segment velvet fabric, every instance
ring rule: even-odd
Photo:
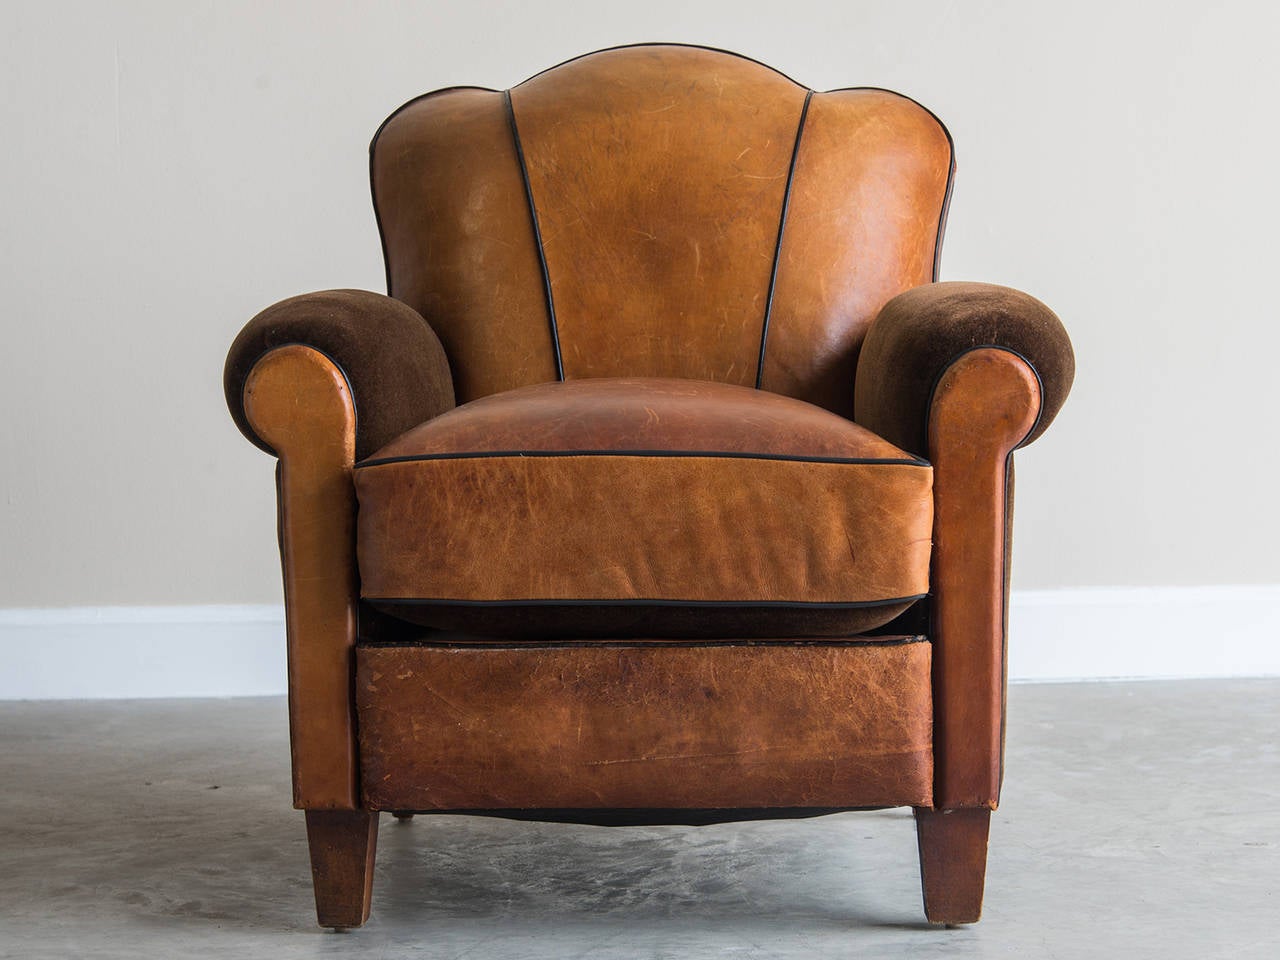
[[[963,354],[977,347],[996,346],[1016,352],[1030,364],[1042,383],[1042,414],[1022,445],[1031,442],[1049,426],[1068,395],[1074,375],[1074,354],[1067,334],[1056,314],[1032,296],[1004,286],[969,282],[944,282],[918,286],[888,301],[873,322],[859,357],[855,385],[854,420],[902,449],[922,457],[928,457],[926,438],[929,409],[934,387],[947,368]]]
[[[253,443],[271,454],[276,452],[254,432],[246,420],[242,393],[246,379],[258,359],[274,348],[294,343],[308,345],[327,355],[344,373],[356,403],[356,459],[365,457],[402,432],[455,406],[450,368],[439,340],[423,318],[412,308],[392,298],[361,290],[329,290],[290,298],[273,305],[252,318],[233,342],[224,367],[224,388],[230,413],[242,433]]]

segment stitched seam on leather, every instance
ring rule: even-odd
[[[848,458],[777,454],[705,451],[629,450],[607,450],[531,451],[510,450],[425,454],[383,458],[365,461],[356,465],[355,470],[406,462],[470,459],[510,458],[515,459],[536,458],[591,457],[684,458],[767,460],[771,461],[859,465],[896,465],[932,468],[926,460],[911,458]]]
[[[1002,593],[1001,618],[1001,647],[1002,671],[999,763],[993,801],[998,804],[1003,782],[1005,763],[1005,749],[1007,718],[1008,666],[1008,595],[1010,552],[1006,547],[1011,541],[1009,506],[1009,479],[1012,468],[1015,447],[1006,455],[1002,495],[1000,499],[1001,515],[1001,565],[1000,586]],[[1043,389],[1041,395],[1043,402]]]
[[[923,593],[909,596],[859,601],[763,601],[741,600],[696,600],[629,598],[535,598],[480,600],[448,598],[409,598],[364,596],[360,599],[369,603],[399,604],[416,606],[427,605],[484,607],[527,606],[645,606],[715,608],[719,607],[760,609],[771,608],[800,609],[857,609],[918,601],[929,594]]]
[[[940,126],[947,139],[949,149],[950,159],[946,185],[940,211],[936,235],[931,278],[933,282],[937,282],[939,275],[943,243],[955,178],[956,166],[954,141],[949,130],[935,114],[923,107]]]
[[[756,389],[761,389],[763,377],[767,340],[778,275],[780,257],[782,250],[794,177],[808,111],[814,92],[811,88],[806,93],[795,136],[780,212],[778,229],[762,325],[757,374],[755,385]]]
[[[503,94],[505,107],[519,165],[524,189],[527,199],[543,282],[544,293],[558,380],[564,381],[565,377],[553,295],[538,216],[531,183],[529,178],[526,160],[513,107],[510,90],[504,90]]]
[[[403,647],[471,651],[510,651],[600,649],[628,649],[644,651],[651,649],[690,649],[731,647],[788,648],[799,647],[864,648],[889,648],[933,642],[922,636],[885,638],[853,637],[845,639],[807,638],[750,640],[724,639],[677,640],[620,640],[610,641],[596,640],[564,641],[463,640],[457,641],[417,639],[393,641],[361,641],[357,646],[367,649],[394,649]]]

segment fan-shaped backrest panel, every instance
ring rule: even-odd
[[[452,363],[459,401],[557,377],[672,376],[760,386],[847,414],[852,407],[854,365],[867,326],[886,299],[931,279],[952,168],[950,141],[937,119],[913,101],[886,91],[864,88],[815,94],[752,60],[702,48],[655,45],[607,50],[568,62],[505,92],[458,87],[414,100],[392,116],[375,137],[371,164],[376,207],[386,250],[390,293],[421,312],[440,336]]]

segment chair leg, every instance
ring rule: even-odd
[[[305,810],[318,923],[321,927],[352,928],[361,926],[369,917],[379,814],[358,810]]]
[[[924,904],[927,919],[932,923],[955,925],[978,922],[981,914],[986,866],[990,810],[985,808],[947,810],[915,809]]]

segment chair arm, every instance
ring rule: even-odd
[[[927,428],[933,393],[942,376],[955,361],[974,348],[995,347],[1016,353],[1026,361],[1041,383],[1041,406],[1037,421],[1020,445],[1030,443],[1048,427],[1065,401],[1074,376],[1074,356],[1068,335],[1056,315],[1033,297],[1010,288],[981,283],[947,282],[918,286],[888,301],[872,324],[859,355],[855,384],[854,420],[908,452],[927,457]]]
[[[451,373],[440,341],[425,321],[412,307],[388,297],[360,290],[331,290],[294,297],[271,306],[250,320],[231,345],[224,370],[224,389],[230,413],[242,433],[253,443],[268,452],[277,453],[250,425],[245,413],[244,388],[254,365],[272,349],[291,344],[307,345],[326,355],[345,376],[356,407],[355,458],[363,459],[402,432],[455,406]]]
[[[998,802],[1003,770],[1005,660],[1012,483],[1011,451],[1035,438],[1049,425],[1067,396],[1075,369],[1071,344],[1058,318],[1035,298],[1008,288],[972,283],[938,283],[915,288],[889,301],[872,324],[858,362],[854,412],[856,421],[906,450],[928,457],[934,468],[934,522],[930,580],[933,659],[935,809],[994,808]]]

